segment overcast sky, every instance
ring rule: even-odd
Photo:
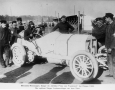
[[[82,14],[83,11],[83,9],[85,14],[93,17],[103,16],[106,14],[104,13],[110,12],[114,14],[115,14],[115,1],[111,0],[0,0],[0,15],[7,15],[5,14],[12,15],[17,15],[15,16],[24,15],[44,15],[55,16],[55,11],[57,17],[59,12],[59,16],[64,15],[69,16],[74,14],[74,5],[75,7],[75,14],[79,14],[78,13],[79,10]]]

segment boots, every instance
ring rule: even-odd
[[[3,61],[0,62],[0,67],[2,68],[6,68],[5,62]]]

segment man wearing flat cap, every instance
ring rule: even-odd
[[[108,59],[107,57],[108,62],[109,72],[110,72],[110,76],[113,76],[115,79],[115,48],[114,50],[115,46],[115,21],[113,20],[113,16],[115,16],[111,13],[106,13],[104,17],[106,22],[108,23],[108,25],[106,29],[106,35],[105,42],[105,46],[107,49],[107,53]]]
[[[74,29],[74,27],[69,24],[66,20],[66,16],[64,14],[61,18],[61,22],[56,25],[53,29],[52,31],[54,31],[58,29],[59,29],[60,34],[61,33],[65,33],[68,34],[72,32]]]

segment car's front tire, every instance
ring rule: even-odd
[[[91,54],[85,51],[80,51],[76,52],[73,56],[71,61],[70,62],[70,68],[71,72],[75,78],[79,80],[80,81],[89,81],[93,79],[97,76],[98,72],[98,64],[94,56]]]
[[[20,66],[24,65],[26,57],[26,52],[23,46],[17,43],[13,44],[11,48],[13,57],[12,58],[13,63],[17,66],[22,67]]]

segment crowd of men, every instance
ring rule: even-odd
[[[23,29],[24,31],[24,27],[22,23],[22,19],[21,18],[17,18],[17,20],[15,21],[13,21],[9,23],[5,20],[1,20],[0,23],[0,67],[4,68],[11,65],[10,64],[9,62],[11,53],[10,52],[10,47],[15,41],[16,43],[17,38],[22,38],[19,34]]]
[[[33,22],[34,21],[30,21],[26,26],[22,23],[22,18],[18,17],[16,21],[13,21],[8,23],[7,21],[3,20],[0,21],[0,67],[4,68],[7,67],[11,66],[11,62],[10,60],[11,54],[10,47],[11,47],[13,43],[17,42],[17,38],[24,38],[26,40],[30,40],[28,39],[32,37],[32,33],[35,28],[35,26]],[[22,37],[19,33],[22,31],[24,30],[24,36]]]

